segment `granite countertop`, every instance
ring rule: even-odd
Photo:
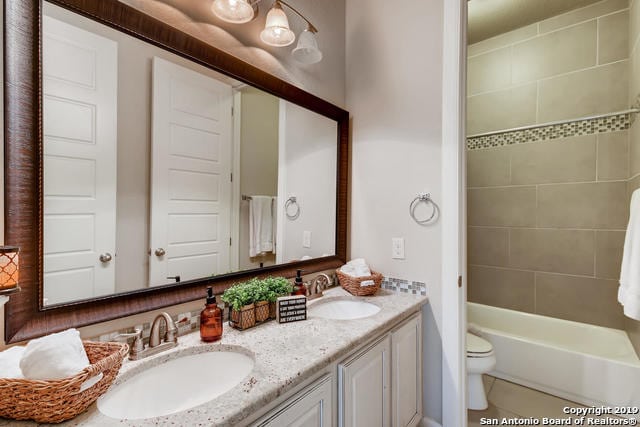
[[[271,321],[244,331],[238,331],[225,324],[222,339],[216,343],[208,344],[201,343],[198,332],[180,336],[178,347],[138,361],[125,361],[114,384],[120,384],[140,371],[183,355],[213,351],[228,350],[241,351],[252,356],[255,362],[252,372],[240,383],[232,389],[211,401],[182,412],[150,419],[136,420],[117,420],[104,416],[99,412],[95,403],[83,414],[60,425],[79,426],[149,426],[190,425],[194,426],[233,425],[238,423],[331,364],[343,358],[360,346],[380,334],[381,330],[408,317],[428,301],[426,296],[397,293],[382,288],[374,297],[353,297],[341,288],[333,288],[324,292],[324,297],[309,302],[309,308],[323,301],[340,297],[368,301],[382,308],[376,315],[365,318],[350,320],[332,320],[314,317],[311,310],[306,321],[283,324]],[[0,425],[36,425],[32,422],[20,422],[0,419]]]

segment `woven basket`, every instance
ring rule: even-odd
[[[255,311],[255,304],[250,304],[243,307],[239,310],[230,309],[230,320],[229,324],[233,327],[242,330],[250,328],[254,326],[256,322]]]
[[[371,271],[372,275],[364,277],[353,277],[342,272],[338,269],[336,273],[339,279],[340,285],[346,290],[353,295],[360,296],[368,296],[373,295],[380,289],[382,281],[383,275],[377,272]],[[362,286],[361,283],[372,279],[375,285]]]
[[[270,310],[269,309],[269,303],[270,302],[266,301],[255,302],[255,318],[256,322],[262,322],[269,319]]]
[[[58,423],[73,418],[86,410],[96,399],[107,391],[118,373],[124,357],[128,356],[128,344],[84,341],[83,344],[91,365],[84,369],[78,374],[72,377],[56,380],[0,379],[0,417],[21,420],[34,420],[40,423]],[[88,379],[102,373],[103,377],[94,386],[80,392],[81,385]]]

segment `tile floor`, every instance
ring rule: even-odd
[[[531,418],[540,419],[540,426],[544,417],[549,418],[566,419],[571,416],[563,412],[564,407],[582,407],[582,405],[572,402],[522,386],[486,375],[483,377],[490,407],[483,411],[468,411],[468,426],[473,427],[490,424],[486,421],[482,424],[481,419],[498,419],[499,421],[503,418]],[[600,417],[590,416],[590,418],[598,418],[600,422],[605,417],[615,418],[612,416],[604,415]],[[598,425],[608,426],[611,424],[599,424]],[[572,421],[572,425],[577,425]]]

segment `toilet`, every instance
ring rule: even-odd
[[[467,384],[467,405],[468,409],[477,410],[483,410],[488,407],[488,403],[482,378],[482,374],[488,373],[494,369],[496,365],[496,358],[494,353],[492,344],[488,341],[473,334],[467,332],[466,347],[466,354],[468,383]]]

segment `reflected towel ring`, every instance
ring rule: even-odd
[[[295,196],[291,196],[286,200],[284,208],[286,217],[291,220],[294,220],[298,218],[300,214],[300,207]],[[291,214],[289,208],[293,206],[296,210],[292,213]]]
[[[410,210],[410,215],[415,222],[421,225],[425,225],[433,221],[439,211],[439,207],[431,198],[429,193],[419,193],[417,197],[413,199],[413,200],[410,204],[409,212]],[[420,202],[431,204],[433,209],[431,214],[428,218],[424,219],[418,219],[415,214],[415,210]]]

